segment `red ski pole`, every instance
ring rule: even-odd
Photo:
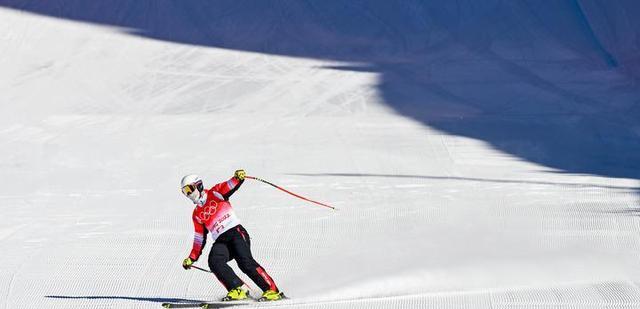
[[[335,207],[322,203],[312,200],[294,193],[287,190],[283,188],[265,180],[256,177],[250,176],[245,176],[245,178],[250,179],[256,180],[267,184],[272,186],[284,192],[296,197],[315,204],[335,210],[337,210]]]

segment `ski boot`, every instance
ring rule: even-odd
[[[268,290],[263,293],[261,298],[258,299],[259,302],[270,301],[274,301],[281,300],[286,298],[285,295],[281,292],[272,290]]]
[[[248,299],[249,295],[249,291],[240,286],[229,291],[227,295],[220,300],[224,301],[236,301]]]

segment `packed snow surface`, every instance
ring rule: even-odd
[[[301,195],[338,207],[337,212],[297,199],[263,183],[247,180],[231,201],[251,236],[254,255],[291,299],[277,306],[311,308],[640,308],[640,57],[640,5],[634,1],[329,1],[62,1],[0,0],[0,308],[158,308],[162,302],[195,302],[218,299],[226,293],[212,274],[180,267],[192,246],[191,202],[180,194],[179,181],[184,174],[199,173],[209,186],[228,179],[238,167]],[[205,268],[210,241],[197,265]],[[254,296],[261,293],[248,279]]]

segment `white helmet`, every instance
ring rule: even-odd
[[[201,178],[198,175],[192,174],[191,175],[187,175],[182,178],[181,183],[181,192],[195,203],[201,198],[203,190],[203,183]]]

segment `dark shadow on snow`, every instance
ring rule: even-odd
[[[443,176],[411,175],[385,174],[346,173],[291,173],[287,175],[318,177],[353,177],[357,178],[366,177],[395,178],[426,179],[424,180],[449,180],[460,181],[485,182],[511,184],[524,184],[539,185],[560,186],[580,188],[593,188],[610,189],[634,191],[638,188],[636,187],[603,185],[582,183],[553,182],[543,181],[521,180],[499,179],[465,177]]]
[[[167,298],[145,297],[140,297],[118,296],[73,296],[51,295],[46,296],[46,298],[59,299],[70,299],[93,300],[129,300],[145,302],[164,303],[172,303],[199,304],[207,301],[200,300],[179,298]]]
[[[627,216],[631,216],[635,217],[636,216],[640,216],[640,206],[637,207],[620,209],[605,211],[605,213],[619,215]]]
[[[385,103],[399,114],[450,134],[482,140],[499,150],[563,172],[640,179],[640,17],[640,2],[633,0],[568,0],[548,1],[536,0],[504,1],[500,0],[378,1],[291,1],[129,0],[106,1],[66,0],[31,1],[27,0],[0,0],[0,6],[65,19],[119,27],[132,35],[180,43],[278,55],[341,61],[346,64],[330,66],[325,69],[374,72],[379,74],[378,92]]]

